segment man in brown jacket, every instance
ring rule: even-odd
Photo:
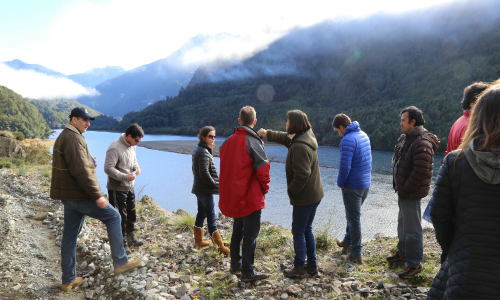
[[[136,231],[135,224],[137,218],[136,214],[134,186],[135,178],[139,175],[141,171],[136,158],[136,147],[142,139],[144,135],[142,127],[137,124],[132,124],[127,129],[125,133],[111,143],[106,153],[106,157],[104,165],[104,172],[108,175],[107,186],[110,204],[119,211],[121,217],[122,235],[126,237],[128,246],[140,246],[144,243],[137,239],[133,233]]]
[[[61,243],[62,290],[69,291],[74,287],[81,285],[83,281],[82,277],[76,277],[76,249],[77,237],[83,225],[86,215],[99,220],[106,224],[111,250],[115,276],[140,265],[140,261],[128,261],[123,244],[119,213],[109,205],[100,189],[95,170],[95,166],[82,133],[90,126],[90,120],[94,120],[85,108],[76,107],[72,110],[69,123],[56,139],[53,150],[52,175],[50,193],[51,199],[62,200],[64,207],[64,222],[63,237]]]
[[[400,125],[403,133],[396,144],[393,159],[393,186],[398,195],[399,214],[398,219],[398,241],[397,250],[390,256],[386,258],[389,263],[407,261],[406,269],[398,274],[400,278],[409,278],[423,271],[421,263],[423,256],[423,235],[421,223],[421,199],[429,194],[433,170],[433,156],[439,145],[439,141],[437,137],[426,130],[423,126],[425,122],[422,111],[414,106],[410,106],[401,111],[401,121]]]

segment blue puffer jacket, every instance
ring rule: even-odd
[[[347,187],[357,189],[362,189],[369,188],[371,184],[371,179],[372,161],[370,140],[368,136],[361,130],[358,122],[355,121],[345,128],[344,136],[340,144],[340,153],[341,153],[337,183],[338,187]]]

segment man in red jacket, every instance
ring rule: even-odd
[[[265,208],[265,200],[264,196],[269,190],[270,177],[269,173],[270,163],[266,155],[262,138],[253,128],[257,122],[255,109],[250,106],[245,106],[240,111],[238,121],[240,126],[236,127],[233,134],[223,143],[220,149],[219,207],[221,212],[226,216],[234,218],[233,230],[230,247],[231,263],[231,273],[241,271],[242,276],[241,281],[248,282],[267,278],[267,275],[254,272],[254,254],[256,247],[256,240],[260,231],[261,215],[261,210]],[[243,240],[243,249],[240,255],[240,248]]]
[[[467,128],[471,111],[475,104],[478,97],[489,85],[489,84],[482,82],[476,82],[465,88],[461,105],[463,109],[463,114],[453,125],[451,129],[449,134],[447,148],[445,154],[445,156],[452,151],[457,149],[460,144],[463,137]]]

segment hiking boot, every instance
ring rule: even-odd
[[[128,263],[122,266],[115,268],[114,269],[114,275],[117,275],[132,269],[139,267],[141,264],[141,262],[139,261],[129,261]]]
[[[68,284],[62,284],[61,286],[61,290],[65,291],[69,291],[70,290],[74,287],[80,286],[83,282],[83,278],[81,277],[76,277],[76,278],[72,283]]]
[[[127,244],[129,247],[134,246],[142,246],[144,244],[143,241],[137,239],[134,234],[133,232],[129,233],[128,232],[127,239]]]
[[[362,258],[363,257],[355,257],[351,256],[351,254],[347,255],[342,255],[341,258],[343,260],[347,260],[351,262],[353,262],[357,264],[361,264],[363,263]]]
[[[243,282],[251,282],[259,280],[267,279],[270,276],[266,274],[262,274],[254,272],[252,274],[248,275],[242,275],[241,280]]]
[[[403,279],[412,277],[417,274],[421,273],[423,271],[423,267],[420,263],[417,267],[412,267],[406,266],[403,272],[398,273],[399,278],[401,278]]]
[[[230,273],[236,275],[237,277],[241,277],[241,268],[236,269],[230,268]]]
[[[389,263],[402,262],[406,262],[406,258],[405,257],[400,255],[398,251],[397,250],[391,254],[392,255],[386,258],[386,259]]]
[[[341,253],[344,254],[349,254],[350,250],[350,249],[349,245],[347,245],[342,241],[338,239],[336,239],[336,242],[337,246],[342,248],[342,249]]]
[[[291,269],[283,271],[284,276],[290,278],[304,278],[309,276],[307,271],[305,267],[303,266],[299,267],[295,267]]]
[[[318,274],[318,270],[317,265],[313,265],[307,264],[306,269],[307,272],[309,276],[316,276]]]

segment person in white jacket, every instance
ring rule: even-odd
[[[104,172],[108,175],[107,186],[110,204],[120,212],[121,220],[122,232],[128,246],[139,246],[144,243],[137,239],[134,234],[136,230],[135,224],[137,218],[135,204],[134,182],[136,177],[141,173],[136,157],[136,147],[141,141],[144,135],[142,127],[137,124],[132,124],[127,129],[125,133],[111,143],[106,153],[106,157],[104,165]]]

